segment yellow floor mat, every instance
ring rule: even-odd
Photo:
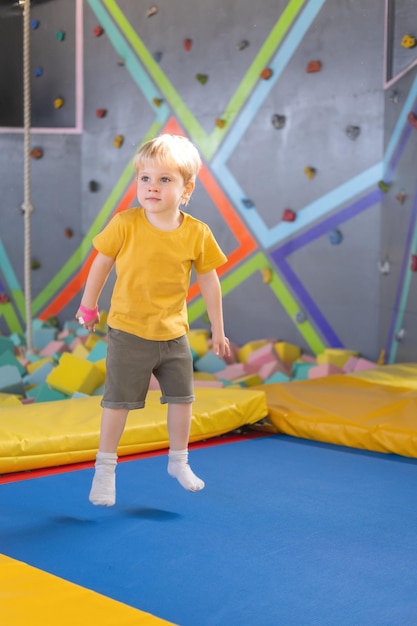
[[[96,624],[103,626],[160,626],[173,624],[166,621],[72,583],[16,560],[0,555],[0,588],[1,624],[12,626],[90,626]]]
[[[98,447],[101,410],[99,397],[88,397],[60,401],[0,408],[0,474],[37,469],[93,460]],[[190,439],[194,442],[224,434],[247,424],[252,424],[266,416],[268,412],[264,392],[260,390],[229,388],[220,389],[196,388]],[[166,423],[166,406],[160,404],[160,391],[149,391],[144,409],[131,411],[118,450],[120,456],[161,449],[168,447],[168,435]]]
[[[413,368],[407,367],[407,376],[400,375],[401,369],[392,367],[390,371],[379,368],[353,376],[347,375],[336,375],[318,379],[268,385],[256,387],[265,391],[269,413],[269,418],[277,432],[312,440],[380,452],[390,453],[417,458],[417,389],[411,374]]]

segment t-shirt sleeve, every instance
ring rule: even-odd
[[[200,253],[194,262],[194,269],[199,274],[207,273],[219,267],[227,262],[227,258],[221,249],[214,236],[208,226],[205,225],[202,235],[202,244]]]
[[[95,249],[103,254],[112,258],[115,258],[119,252],[124,240],[123,230],[123,226],[120,219],[120,215],[115,215],[101,232],[93,238],[92,242]]]

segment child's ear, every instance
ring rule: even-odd
[[[185,185],[184,191],[182,195],[182,204],[186,206],[187,206],[193,191],[195,187],[195,184],[192,180]]]

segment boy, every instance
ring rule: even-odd
[[[186,137],[164,134],[144,144],[134,158],[139,206],[117,214],[92,242],[98,253],[89,272],[81,304],[76,316],[92,333],[99,319],[97,302],[110,272],[115,264],[116,278],[108,319],[108,344],[106,381],[103,399],[99,449],[96,457],[95,472],[89,498],[94,505],[112,506],[115,502],[115,472],[117,461],[117,447],[124,429],[129,410],[143,408],[152,372],[161,386],[161,403],[168,403],[167,423],[170,445],[167,472],[189,491],[198,491],[204,488],[204,482],[193,473],[188,463],[188,443],[192,416],[193,388],[193,362],[186,334],[188,330],[186,299],[192,266],[195,271],[211,324],[213,349],[220,358],[230,355],[229,342],[224,333],[221,290],[216,268],[228,261],[215,240],[208,226],[179,209],[189,202],[201,164],[200,153]]]

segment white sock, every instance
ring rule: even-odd
[[[90,502],[95,505],[107,506],[111,506],[115,504],[116,497],[115,488],[115,472],[117,461],[117,453],[107,453],[98,451],[96,458],[95,472],[89,497]]]
[[[190,491],[198,491],[204,489],[205,483],[193,473],[188,463],[188,449],[183,450],[169,451],[168,470],[169,475],[177,479],[183,488]]]

